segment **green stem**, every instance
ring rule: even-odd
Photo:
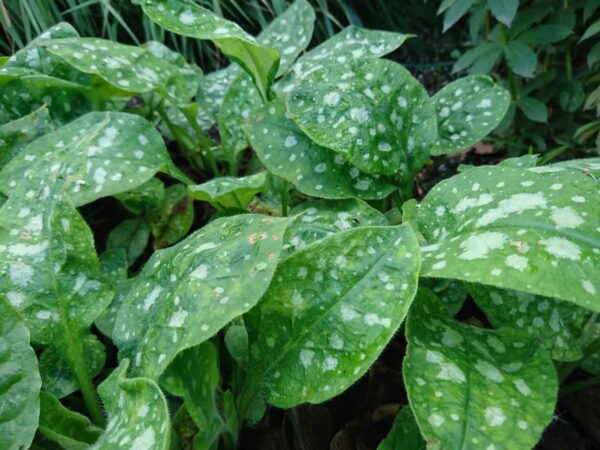
[[[284,217],[288,215],[288,202],[289,198],[288,193],[288,183],[287,181],[283,181],[281,192],[281,215]]]
[[[560,396],[564,396],[574,392],[593,385],[600,384],[600,376],[596,376],[585,380],[569,384],[564,386],[560,390]]]
[[[212,150],[215,145],[214,141],[205,135],[197,122],[195,115],[189,108],[179,108],[192,128],[200,145],[201,151],[205,157],[208,164],[215,176],[219,176],[219,171]]]

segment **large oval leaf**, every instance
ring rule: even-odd
[[[41,383],[36,356],[29,343],[29,331],[17,314],[9,305],[4,298],[0,297],[0,406],[0,447],[9,450],[18,450],[29,447],[33,439],[38,423],[40,407],[39,395]]]
[[[463,150],[477,143],[497,127],[504,117],[509,108],[511,99],[509,92],[495,84],[490,77],[482,75],[475,75],[459,79],[449,84],[435,94],[432,98],[436,109],[438,121],[438,137],[431,151],[432,154],[437,155]]]
[[[285,107],[281,101],[276,101],[258,111],[248,126],[248,135],[251,143],[260,160],[270,172],[290,182],[302,193],[317,197],[335,199],[358,197],[366,199],[380,199],[390,194],[395,188],[390,182],[376,175],[368,175],[345,161],[344,157],[318,145],[305,135],[285,114]]]
[[[557,395],[557,377],[549,353],[540,349],[535,342],[527,342],[519,332],[509,329],[495,331],[478,328],[448,319],[443,305],[431,294],[420,295],[412,306],[407,321],[406,332],[408,347],[403,367],[403,374],[409,400],[422,433],[430,449],[487,449],[499,447],[521,449],[532,448],[538,441],[545,427],[552,418]]]
[[[405,69],[393,61],[364,59],[344,64],[332,64],[313,71],[303,78],[303,82],[291,91],[286,100],[290,116],[307,135],[318,144],[335,151],[366,173],[390,175],[415,173],[427,159],[430,147],[437,138],[435,108],[424,87]]]
[[[244,317],[248,331],[250,350],[246,391],[251,398],[255,388],[268,392],[269,402],[280,407],[290,407],[303,402],[322,402],[340,393],[361,377],[378,356],[400,325],[415,294],[419,267],[419,251],[416,237],[407,225],[396,227],[363,227],[337,233],[293,254],[280,264],[269,288],[257,306]]]
[[[269,285],[281,251],[284,232],[291,219],[277,219],[256,215],[240,215],[216,220],[171,248],[155,252],[129,291],[126,299],[118,314],[112,337],[120,349],[120,356],[133,358],[132,372],[156,379],[181,350],[200,344],[218,331],[232,319],[246,312],[253,307]]]
[[[600,311],[600,239],[598,233],[600,226],[600,200],[596,175],[590,175],[594,164],[587,160],[585,170],[556,166],[521,168],[502,166],[473,168],[437,185],[423,200],[418,217],[420,229],[431,245],[423,248],[423,275],[433,277],[454,278],[528,292],[570,301],[589,309]]]

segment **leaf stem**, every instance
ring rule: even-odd
[[[560,390],[560,396],[564,396],[570,394],[574,392],[593,385],[600,384],[600,375],[581,381],[573,383],[563,386]]]
[[[288,200],[289,202],[288,188],[289,186],[287,181],[284,181],[282,185],[281,191],[280,196],[281,194],[281,215],[284,217],[288,215]]]

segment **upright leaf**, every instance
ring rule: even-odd
[[[391,61],[362,59],[342,65],[334,64],[313,71],[287,96],[287,105],[291,117],[304,132],[315,142],[338,153],[364,172],[373,174],[410,176],[423,165],[428,156],[429,148],[437,138],[435,109],[423,86],[403,67]]]
[[[504,89],[496,85],[490,77],[482,75],[475,75],[459,79],[449,84],[435,94],[432,98],[436,109],[438,124],[438,137],[431,151],[432,154],[437,155],[466,149],[475,144],[485,137],[498,126],[504,117],[510,105],[510,94]]]
[[[9,450],[18,450],[29,447],[33,439],[38,423],[40,407],[39,397],[41,382],[35,353],[29,343],[29,331],[18,315],[11,307],[4,298],[0,296],[0,440],[0,447]]]
[[[410,228],[404,225],[397,227],[362,227],[337,233],[293,254],[281,262],[269,288],[259,303],[244,318],[248,330],[250,349],[247,384],[241,398],[242,412],[257,391],[268,393],[268,401],[277,407],[289,407],[305,402],[322,402],[342,392],[362,376],[386,345],[400,325],[415,294],[419,267],[419,251],[416,239]]]
[[[487,3],[493,15],[501,22],[507,26],[510,27],[515,16],[519,5],[519,0],[487,0]]]
[[[256,194],[262,190],[266,180],[266,172],[261,172],[256,174],[243,177],[217,177],[199,185],[193,185],[188,187],[191,197],[197,200],[206,201],[219,207],[230,208],[228,207],[246,208]]]
[[[410,407],[406,404],[397,415],[388,436],[378,445],[377,450],[426,450],[426,444],[421,435],[420,431]]]
[[[420,229],[430,244],[423,248],[423,275],[432,277],[453,278],[567,300],[585,308],[600,311],[599,295],[600,287],[600,240],[597,235],[600,224],[600,201],[597,176],[592,174],[594,167],[600,168],[600,164],[591,160],[582,160],[578,168],[558,165],[524,168],[505,166],[486,166],[473,168],[442,182],[432,189],[422,202],[418,218]]]
[[[189,232],[194,220],[194,213],[193,202],[189,195],[186,186],[181,184],[176,184],[166,188],[160,212],[152,221],[151,226],[154,239],[153,246],[155,249],[162,248],[175,243],[182,239]]]
[[[487,330],[459,323],[447,318],[443,306],[433,294],[419,296],[410,311],[406,328],[408,347],[403,367],[403,374],[409,400],[424,438],[432,449],[450,448],[455,449],[486,448],[532,448],[538,441],[544,429],[552,418],[557,395],[557,378],[549,353],[539,349],[535,342],[527,342],[519,332],[511,329]]]
[[[112,337],[119,347],[121,358],[133,358],[132,372],[156,379],[181,350],[203,343],[230,321],[253,307],[269,285],[282,247],[283,235],[290,219],[277,219],[256,215],[240,215],[216,220],[172,247],[155,252],[129,291],[126,299],[118,314]]]

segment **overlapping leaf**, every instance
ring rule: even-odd
[[[132,189],[151,179],[154,174],[159,171],[178,174],[169,157],[161,137],[151,124],[139,116],[114,112],[94,112],[85,115],[65,126],[34,141],[24,148],[0,173],[0,190],[9,196],[16,184],[38,186],[40,181],[60,174],[68,180],[68,191],[75,205],[79,206],[100,198]]]
[[[588,160],[580,163],[571,163],[575,168],[560,165],[526,168],[503,166],[473,168],[439,184],[427,195],[421,206],[418,218],[421,231],[431,245],[423,248],[423,274],[427,276],[458,279],[492,285],[570,301],[585,308],[600,311],[600,284],[600,240],[597,235],[600,224],[600,199],[593,161]]]
[[[98,390],[109,415],[109,421],[105,432],[91,449],[96,450],[114,450],[126,448],[145,450],[165,450],[169,448],[170,432],[170,420],[168,407],[162,392],[156,383],[146,378],[126,378],[129,361],[124,359],[121,364],[100,386]]]
[[[523,335],[512,329],[495,331],[482,329],[457,322],[447,318],[442,304],[431,294],[419,296],[410,311],[406,329],[408,348],[403,367],[404,379],[410,403],[422,433],[430,448],[472,449],[476,448],[531,448],[537,443],[544,429],[552,418],[557,394],[557,379],[549,352],[540,349],[535,342],[528,342]]]
[[[292,90],[286,100],[290,116],[303,131],[317,144],[333,150],[366,173],[388,175],[411,175],[422,166],[428,156],[430,147],[437,137],[435,108],[424,87],[399,64],[390,61],[363,59],[345,64],[331,64],[315,70],[303,78],[303,83]]]
[[[133,361],[132,372],[156,379],[181,350],[200,344],[218,331],[232,319],[246,312],[253,307],[269,285],[281,251],[284,232],[291,219],[277,219],[256,215],[240,215],[216,220],[171,248],[155,252],[130,290],[126,300],[119,312],[112,337],[119,347],[121,357],[131,357]]]
[[[9,450],[18,450],[29,447],[33,439],[38,423],[40,407],[39,395],[41,383],[35,352],[29,345],[29,331],[16,312],[11,308],[6,300],[0,296],[0,406],[0,447]]]
[[[410,407],[406,404],[397,415],[388,436],[378,445],[377,450],[426,450],[426,444],[421,435],[420,431]]]
[[[416,239],[410,228],[404,225],[397,227],[362,227],[337,233],[295,253],[281,262],[269,288],[259,303],[244,318],[248,330],[250,351],[245,399],[251,398],[256,389],[267,392],[270,403],[280,407],[289,407],[304,402],[321,402],[334,396],[346,389],[362,375],[377,357],[402,322],[415,293],[419,266],[419,251]]]
[[[190,194],[194,199],[209,202],[220,207],[229,207],[246,208],[256,194],[261,191],[266,181],[266,172],[261,172],[256,174],[243,177],[220,177],[214,178],[200,185],[193,185],[188,187]]]
[[[261,161],[270,172],[290,182],[302,193],[321,198],[338,199],[356,197],[367,199],[377,199],[385,197],[395,189],[393,185],[380,176],[366,174],[345,161],[344,157],[318,145],[305,135],[285,114],[285,107],[281,101],[276,101],[256,112],[256,117],[251,120],[248,126],[248,135],[253,148]]]
[[[507,91],[496,85],[490,77],[482,75],[474,75],[457,80],[449,84],[439,91],[432,97],[436,110],[438,121],[438,138],[430,153],[437,155],[462,150],[475,144],[494,130],[502,120],[510,105],[510,95]]]

